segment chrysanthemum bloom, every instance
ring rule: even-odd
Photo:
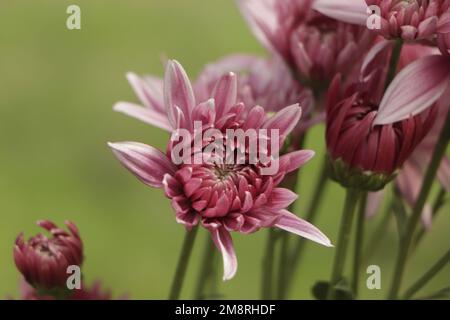
[[[381,28],[379,31],[381,35],[388,39],[400,38],[407,41],[416,40],[433,40],[433,37],[436,35],[438,22],[442,14],[449,10],[450,5],[450,1],[446,0],[366,0],[367,5],[377,5],[381,10]]]
[[[67,270],[68,266],[72,265],[81,266],[83,259],[83,245],[76,226],[72,222],[66,221],[65,223],[70,232],[67,232],[48,220],[41,220],[36,223],[53,235],[49,238],[42,234],[38,234],[25,242],[22,234],[18,235],[14,249],[14,260],[17,267],[28,283],[39,289],[46,290],[65,288],[68,275]]]
[[[350,71],[352,66],[356,64],[355,58],[360,57],[365,50],[371,45],[373,37],[367,28],[341,22],[327,17],[314,10],[314,1],[287,0],[283,1],[271,0],[237,0],[243,14],[255,35],[265,47],[273,53],[281,56],[298,74],[301,79],[310,86],[315,89],[316,93],[329,83],[337,72],[344,74]]]
[[[406,41],[414,41],[419,40],[434,41],[436,36],[439,24],[442,24],[441,19],[444,14],[449,11],[450,5],[450,0],[342,0],[317,0],[316,9],[328,16],[344,21],[350,21],[364,26],[373,22],[373,31],[381,35],[387,39],[402,39]],[[368,6],[376,6],[374,10],[370,10]],[[369,12],[372,16],[369,19]],[[372,17],[375,20],[371,22]]]
[[[193,86],[193,91],[197,101],[205,101],[211,97],[217,81],[226,73],[231,72],[238,74],[237,101],[241,102],[250,107],[257,105],[263,106],[266,111],[275,112],[291,104],[299,103],[302,107],[303,118],[307,118],[309,122],[302,121],[300,130],[306,129],[308,125],[311,125],[322,119],[312,116],[314,100],[311,91],[303,88],[293,79],[284,63],[278,59],[265,59],[250,55],[232,55],[207,65],[201,73]],[[165,130],[172,131],[164,105],[163,88],[163,80],[153,76],[146,76],[142,77],[130,72],[126,76],[142,105],[126,102],[118,102],[113,109]]]
[[[189,229],[200,223],[210,231],[213,240],[223,256],[224,268],[224,280],[232,278],[237,270],[237,263],[230,232],[235,231],[247,234],[254,232],[264,227],[277,227],[310,239],[326,246],[330,246],[330,240],[315,227],[285,209],[296,199],[296,193],[278,186],[286,174],[300,167],[313,156],[313,152],[302,150],[283,155],[278,160],[277,170],[271,174],[262,174],[263,170],[268,164],[259,162],[252,164],[248,161],[246,146],[237,142],[234,150],[245,153],[244,161],[231,164],[226,159],[211,161],[173,163],[173,152],[180,144],[191,145],[192,140],[179,142],[171,138],[168,149],[168,156],[153,147],[133,142],[111,143],[110,147],[124,166],[149,186],[163,188],[175,211],[177,221]],[[285,108],[269,118],[262,107],[256,106],[247,108],[243,103],[237,103],[237,79],[233,73],[226,74],[216,84],[212,98],[204,102],[196,103],[193,90],[189,80],[181,65],[175,61],[170,61],[167,66],[164,87],[165,106],[170,124],[177,134],[184,128],[195,138],[201,136],[200,150],[194,149],[193,154],[183,154],[184,158],[189,159],[197,154],[208,155],[207,149],[218,141],[202,134],[208,129],[215,129],[224,135],[228,129],[245,131],[251,129],[279,130],[281,144],[294,127],[301,117],[301,109],[296,105]],[[201,131],[195,132],[194,123],[200,123]],[[250,144],[260,142],[250,139]],[[273,156],[274,149],[267,156]]]
[[[398,175],[395,180],[395,184],[400,195],[402,195],[408,205],[412,207],[414,206],[422,184],[423,175],[429,163],[445,118],[446,118],[446,111],[450,105],[448,104],[449,98],[449,94],[444,94],[439,100],[437,104],[438,114],[435,122],[432,128],[408,159],[405,162]],[[406,44],[402,48],[399,64],[399,70],[424,57],[432,55],[439,54],[439,50],[437,48],[415,44],[411,45]],[[372,217],[377,211],[384,197],[384,192],[380,191],[375,193],[369,193],[366,213],[368,218]],[[438,177],[443,187],[450,191],[450,162],[447,156],[442,161],[438,173]],[[425,227],[429,228],[431,224],[432,209],[430,204],[426,204],[422,214],[422,220]]]
[[[375,95],[377,83],[384,85],[376,76],[383,73],[371,72],[373,78],[365,78],[366,83],[361,83],[347,90],[343,96],[338,77],[330,88],[327,110],[327,145],[329,154],[332,160],[332,172],[336,180],[348,187],[358,187],[373,191],[381,189],[386,183],[392,179],[395,172],[404,163],[433,126],[437,110],[433,106],[439,97],[445,92],[449,75],[447,69],[436,70],[433,77],[421,77],[426,69],[435,69],[440,65],[441,57],[437,56],[430,56],[409,65],[396,77],[382,98]],[[369,58],[375,55],[369,53]],[[365,67],[371,63],[364,63]]]

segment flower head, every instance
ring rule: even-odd
[[[407,41],[422,41],[434,43],[437,32],[448,27],[448,20],[444,17],[448,14],[450,7],[450,1],[446,0],[336,0],[316,0],[315,8],[319,11],[328,16],[339,20],[357,24],[363,26],[370,25],[370,29],[387,39],[401,39]]]
[[[302,107],[303,117],[307,118],[309,123],[302,123],[302,130],[309,124],[315,124],[315,120],[311,115],[314,101],[311,91],[300,86],[292,77],[283,61],[277,58],[266,59],[250,55],[240,55],[236,54],[221,59],[207,65],[201,72],[193,86],[194,95],[197,101],[207,101],[212,95],[217,83],[224,74],[231,71],[239,75],[237,89],[237,101],[242,102],[247,106],[263,106],[266,111],[276,112],[288,105],[299,103]],[[139,76],[134,73],[128,73],[127,78],[139,99],[142,106],[127,102],[119,102],[114,106],[114,110],[124,113],[145,122],[168,131],[172,131],[164,105],[163,86],[163,80],[153,76]]]
[[[83,259],[83,245],[76,226],[71,222],[67,221],[65,223],[69,230],[68,232],[58,227],[50,221],[46,220],[41,220],[36,223],[50,233],[53,237],[49,238],[41,234],[31,237],[26,243],[22,234],[18,235],[14,249],[14,260],[17,267],[24,277],[27,282],[40,289],[46,289],[65,288],[67,277],[67,267],[71,265],[81,266]]]
[[[390,86],[384,95],[378,93],[383,91],[376,87],[384,85],[385,72],[371,62],[378,56],[383,53],[383,47],[388,47],[388,42],[381,42],[367,55],[360,83],[349,87],[344,91],[341,87],[339,76],[337,77],[330,88],[327,110],[327,131],[326,135],[328,151],[332,161],[332,171],[336,180],[351,187],[360,186],[372,191],[380,189],[393,178],[395,171],[401,167],[433,126],[436,115],[436,109],[433,105],[445,89],[445,80],[443,88],[440,82],[448,77],[443,70],[442,76],[437,76],[435,80],[422,82],[417,76],[425,68],[432,68],[439,64],[440,56],[434,56],[426,57],[428,65],[413,63],[404,68]]]
[[[433,40],[436,34],[439,20],[442,15],[450,9],[450,1],[446,0],[365,0],[368,6],[374,5],[380,7],[381,27],[379,33],[387,39],[394,39],[399,38],[407,41],[416,40]]]
[[[237,262],[231,238],[230,232],[252,233],[264,227],[277,227],[307,238],[330,247],[329,239],[315,227],[285,209],[296,199],[296,193],[278,186],[286,174],[297,169],[309,160],[313,155],[313,151],[301,150],[276,157],[281,145],[300,119],[301,109],[297,104],[280,110],[270,118],[261,106],[247,106],[241,102],[237,102],[238,82],[235,74],[227,73],[218,80],[211,96],[207,101],[197,103],[189,79],[180,64],[175,61],[170,61],[167,66],[164,87],[165,105],[169,122],[175,132],[169,143],[167,155],[152,147],[134,142],[111,143],[110,147],[123,165],[145,183],[153,187],[163,188],[175,211],[177,221],[189,229],[200,223],[204,227],[209,230],[217,248],[221,251],[224,263],[224,280],[232,278],[237,270]],[[253,133],[259,130],[264,134],[255,136],[249,134],[242,141],[230,135],[230,132]],[[252,149],[256,145],[263,156],[252,160]],[[180,155],[183,161],[175,161],[174,154]],[[199,154],[201,162],[195,161]],[[278,132],[273,137],[272,131]],[[221,152],[225,149],[232,152]]]
[[[297,71],[301,79],[317,91],[323,89],[320,84],[330,82],[334,75],[339,72],[344,74],[350,71],[351,67],[355,65],[355,57],[360,56],[372,44],[372,38],[367,28],[349,24],[328,17],[314,10],[315,5],[314,1],[308,1],[288,0],[284,1],[268,0],[239,0],[238,2],[245,17],[253,32],[264,45],[272,52],[284,58],[288,65]]]

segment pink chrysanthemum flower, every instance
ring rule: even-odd
[[[387,39],[401,38],[408,41],[413,40],[433,40],[436,34],[439,20],[442,14],[449,10],[450,6],[450,1],[446,0],[366,0],[367,6],[376,5],[381,9],[381,28],[378,32]]]
[[[435,124],[436,108],[432,107],[446,89],[448,75],[445,67],[431,77],[423,79],[419,77],[426,69],[433,69],[440,65],[441,57],[437,56],[426,57],[425,63],[418,61],[409,65],[402,70],[389,87],[384,95],[382,94],[386,72],[385,63],[372,63],[382,55],[386,56],[385,51],[391,45],[388,41],[378,43],[368,54],[363,65],[360,83],[351,86],[344,91],[338,77],[330,87],[327,112],[327,145],[330,156],[337,164],[344,164],[345,168],[344,172],[360,172],[361,176],[367,176],[365,187],[373,191],[382,188],[386,182],[393,178],[393,173],[402,166],[422,140]],[[345,176],[343,183],[352,183],[356,181],[349,176]],[[344,174],[337,168],[337,175]]]
[[[406,41],[423,41],[434,42],[437,33],[444,28],[448,28],[448,19],[444,18],[448,14],[450,7],[450,0],[338,0],[316,0],[315,8],[326,15],[342,21],[346,21],[364,26],[369,25],[373,31],[388,39],[402,39]]]
[[[231,238],[230,232],[252,233],[264,227],[277,227],[310,239],[326,246],[331,246],[329,239],[315,227],[285,209],[298,197],[292,191],[278,186],[286,174],[299,168],[313,156],[313,151],[302,150],[282,155],[278,160],[277,170],[270,174],[261,174],[268,163],[251,164],[248,160],[246,147],[238,143],[235,150],[243,151],[245,161],[230,165],[226,160],[196,164],[174,164],[172,151],[180,145],[172,140],[169,144],[167,155],[152,147],[134,142],[113,143],[109,145],[121,163],[147,185],[164,189],[166,196],[170,199],[176,214],[176,220],[188,229],[200,224],[210,231],[213,240],[223,256],[224,268],[224,280],[231,279],[237,270],[237,262]],[[284,108],[271,117],[267,116],[262,107],[256,106],[249,107],[237,102],[237,79],[233,73],[226,74],[217,82],[211,99],[200,103],[196,103],[193,90],[185,71],[177,61],[169,61],[166,71],[164,86],[164,102],[170,125],[175,132],[185,129],[194,137],[201,136],[201,150],[194,150],[193,154],[183,154],[184,158],[190,158],[196,154],[205,154],[207,147],[218,141],[202,135],[204,130],[214,129],[224,134],[227,130],[252,129],[279,130],[281,144],[300,119],[301,109],[296,105]],[[201,131],[196,133],[194,123],[200,122]],[[272,156],[278,150],[267,150],[267,155]],[[190,145],[192,140],[182,142],[186,145]],[[258,142],[250,138],[250,144]]]
[[[67,272],[67,267],[71,265],[81,266],[83,259],[83,245],[76,226],[72,222],[66,221],[69,232],[57,227],[55,224],[47,220],[42,220],[37,222],[37,224],[52,234],[51,239],[41,234],[31,237],[26,243],[22,234],[18,235],[14,249],[14,260],[17,267],[24,277],[27,282],[40,289],[45,289],[66,288]]]
[[[302,80],[317,91],[322,90],[321,85],[330,81],[336,73],[348,73],[356,62],[354,57],[359,57],[371,44],[373,38],[367,28],[345,23],[329,18],[314,10],[316,2],[309,0],[287,0],[283,1],[271,0],[238,0],[238,5],[256,37],[270,51],[284,58],[288,65],[295,69]]]
[[[284,63],[278,59],[266,59],[250,55],[232,55],[207,65],[201,72],[193,86],[194,95],[197,101],[205,101],[211,97],[216,84],[223,74],[230,72],[238,73],[237,100],[248,106],[261,105],[266,111],[275,112],[289,105],[299,103],[302,107],[303,118],[307,117],[307,122],[303,121],[299,124],[299,130],[304,130],[322,119],[312,115],[314,100],[311,91],[303,88],[293,79]],[[140,101],[141,105],[128,102],[117,102],[113,109],[170,132],[172,128],[169,123],[164,105],[163,88],[163,80],[153,76],[139,76],[131,72],[127,74],[127,78]]]

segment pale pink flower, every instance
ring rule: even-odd
[[[265,111],[276,112],[288,105],[299,103],[302,107],[303,116],[308,122],[302,121],[300,130],[305,130],[308,126],[317,123],[317,117],[312,115],[314,99],[310,90],[302,88],[292,77],[284,63],[279,58],[266,59],[251,55],[237,55],[226,56],[218,61],[208,64],[201,72],[193,87],[193,91],[197,101],[205,101],[211,97],[217,81],[225,74],[233,72],[239,75],[237,89],[237,101],[242,102],[247,106],[264,106]],[[163,80],[153,76],[139,76],[131,72],[127,74],[127,78],[140,101],[141,105],[128,102],[117,102],[113,109],[170,132],[172,128],[169,123],[164,105],[163,88]]]
[[[242,164],[232,165],[216,163],[188,164],[174,165],[171,157],[152,147],[135,142],[109,143],[116,156],[124,166],[146,184],[153,187],[163,188],[176,213],[176,220],[188,229],[200,223],[204,227],[209,230],[218,250],[222,253],[224,266],[224,280],[231,279],[237,270],[237,261],[231,238],[230,232],[252,233],[264,227],[277,227],[310,239],[326,246],[331,246],[329,239],[315,227],[285,209],[296,199],[297,195],[289,190],[278,186],[286,174],[297,169],[309,160],[313,155],[312,151],[301,150],[283,155],[279,159],[279,168],[275,174],[261,175],[262,163],[251,165],[247,161]],[[224,133],[227,129],[279,129],[282,142],[298,123],[302,110],[296,105],[284,108],[271,117],[267,116],[262,107],[258,106],[247,107],[241,102],[237,102],[237,80],[235,74],[229,73],[221,77],[216,85],[211,98],[205,102],[197,102],[190,82],[185,72],[177,61],[168,61],[164,83],[164,103],[172,130],[177,131],[181,128],[188,129],[195,137],[200,133],[194,132],[193,121],[200,121],[204,129],[215,128]],[[205,147],[214,142],[202,136],[202,146]],[[172,140],[168,148],[168,154],[176,146]]]
[[[47,220],[42,220],[37,222],[37,224],[52,234],[51,239],[41,234],[31,237],[26,243],[22,233],[17,237],[14,249],[14,260],[17,267],[28,283],[38,288],[45,289],[66,288],[67,272],[67,267],[71,265],[81,266],[83,259],[83,245],[76,226],[71,222],[66,222],[69,232],[57,227],[55,224]]]
[[[333,77],[338,72],[344,74],[350,72],[353,66],[358,62],[357,59],[371,46],[373,38],[367,28],[345,23],[329,18],[315,10],[314,1],[287,0],[283,1],[271,0],[237,0],[238,4],[252,31],[262,44],[273,53],[282,57],[292,69],[296,70],[301,80],[313,88],[316,92],[320,92],[323,88]]]

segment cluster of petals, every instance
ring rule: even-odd
[[[238,0],[241,11],[254,34],[265,47],[273,53],[282,57],[291,68],[296,70],[299,78],[317,91],[321,89],[320,84],[329,82],[337,72],[344,74],[350,72],[355,63],[355,57],[360,57],[373,41],[370,30],[364,27],[339,21],[328,17],[317,11],[316,7],[320,8],[317,1],[305,0],[286,0],[282,1],[272,0]]]
[[[52,234],[51,239],[42,234],[38,234],[25,241],[22,233],[17,237],[13,252],[15,264],[26,280],[29,283],[36,287],[44,289],[66,288],[67,272],[67,268],[72,265],[81,266],[83,259],[83,245],[77,227],[72,222],[66,221],[66,225],[70,232],[68,232],[58,227],[50,221],[46,220],[41,220],[36,223]]]
[[[150,146],[134,142],[110,143],[112,150],[121,163],[144,183],[152,187],[163,188],[175,211],[177,221],[189,229],[199,224],[208,229],[216,246],[222,254],[224,265],[224,280],[232,278],[237,270],[237,261],[230,233],[234,231],[246,234],[254,232],[265,227],[277,227],[315,241],[326,246],[331,246],[329,239],[317,228],[285,209],[298,197],[294,192],[278,186],[286,174],[298,169],[310,159],[314,153],[308,150],[300,150],[271,159],[278,162],[278,168],[275,173],[266,175],[261,172],[267,163],[251,163],[247,161],[230,164],[226,161],[211,163],[206,161],[199,164],[186,163],[176,164],[172,161],[171,152],[178,144],[172,140],[169,144],[166,154]],[[169,125],[176,133],[180,128],[190,131],[193,137],[200,134],[194,130],[194,122],[201,122],[203,130],[214,128],[223,133],[228,129],[238,130],[261,129],[279,131],[280,146],[297,124],[301,116],[301,108],[296,104],[282,109],[269,117],[261,106],[247,106],[238,100],[238,81],[235,73],[226,73],[218,80],[208,100],[197,103],[194,90],[182,66],[177,61],[168,61],[163,87],[164,105]],[[202,135],[202,149],[193,152],[202,152],[214,140]],[[235,148],[246,153],[246,147],[237,143]],[[273,157],[276,150],[268,150],[268,155]]]

